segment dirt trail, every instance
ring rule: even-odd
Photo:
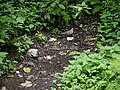
[[[14,76],[12,78],[4,79],[2,82],[2,87],[6,88],[6,90],[50,90],[50,87],[53,86],[52,81],[54,78],[55,77],[51,76],[52,74],[59,73],[63,72],[63,67],[64,67],[68,65],[68,60],[73,60],[73,59],[69,54],[70,51],[79,51],[81,52],[85,50],[89,50],[94,51],[95,47],[95,42],[93,41],[85,40],[91,38],[91,37],[95,37],[96,33],[93,31],[94,29],[93,25],[94,26],[91,22],[95,22],[93,21],[86,21],[89,23],[84,24],[80,23],[76,23],[79,25],[76,27],[74,27],[74,32],[71,37],[74,37],[74,39],[70,41],[67,40],[67,37],[61,37],[63,36],[56,37],[52,37],[57,39],[57,41],[49,42],[47,44],[43,45],[40,44],[40,42],[35,41],[34,44],[31,48],[33,48],[38,49],[39,53],[39,57],[37,58],[32,58],[28,56],[25,55],[21,60],[22,62],[18,65],[18,69]],[[23,67],[27,67],[31,68],[31,69],[30,73],[27,73],[23,72]],[[26,81],[31,81],[27,83],[28,85],[29,86],[20,85],[26,83]],[[49,37],[51,37],[50,34]]]

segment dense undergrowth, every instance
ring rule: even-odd
[[[79,52],[71,52],[72,55],[74,55],[75,60],[71,61],[69,66],[65,67],[65,71],[57,76],[61,82],[57,83],[56,82],[56,87],[52,88],[52,90],[119,90],[120,86],[119,84],[120,82],[120,64],[119,66],[120,60],[120,15],[120,1],[118,0],[73,0],[44,0],[46,1],[32,0],[30,2],[26,0],[17,0],[19,1],[13,0],[8,1],[6,0],[1,0],[0,3],[0,50],[4,52],[0,52],[0,76],[4,74],[7,74],[15,71],[15,65],[16,61],[12,60],[8,60],[6,59],[7,53],[4,51],[7,51],[9,46],[14,47],[15,47],[17,51],[21,54],[25,52],[26,49],[30,47],[31,44],[33,44],[32,39],[37,38],[44,44],[47,39],[47,37],[42,34],[41,31],[50,31],[54,33],[56,33],[62,29],[60,28],[67,28],[70,22],[75,20],[73,19],[80,19],[84,13],[91,14],[96,15],[94,14],[99,14],[100,18],[100,23],[99,23],[97,39],[98,40],[97,47],[97,51],[95,52],[90,52],[86,51],[81,53]],[[33,37],[28,36],[34,33],[36,35]]]
[[[62,28],[67,28],[68,25],[71,19],[71,17],[75,17],[73,16],[75,15],[70,13],[75,13],[70,11],[74,11],[69,8],[69,5],[74,5],[74,2],[72,2],[69,0],[48,0],[42,1],[37,0],[33,1],[17,0],[0,0],[0,50],[4,52],[1,52],[0,51],[0,71],[3,73],[0,73],[0,77],[3,74],[9,73],[8,71],[12,69],[10,68],[7,61],[5,60],[3,60],[7,54],[5,52],[8,51],[9,47],[13,47],[21,54],[22,54],[29,48],[31,44],[33,44],[32,40],[35,38],[36,38],[42,42],[44,44],[46,42],[47,38],[44,34],[41,33],[41,31],[50,31],[53,33],[57,33]],[[5,65],[7,69],[3,69],[5,68],[1,65]],[[9,60],[11,63],[12,66],[12,62]],[[1,56],[2,55],[4,55],[4,57]],[[34,37],[29,37],[32,36]],[[65,27],[62,27],[63,26]]]
[[[117,1],[109,0],[105,0],[100,3],[98,1],[97,3],[95,2],[100,0],[92,1],[94,0],[86,0],[86,3],[90,3],[91,7],[93,3],[93,7],[96,6],[96,7],[92,9],[92,12],[95,13],[101,10],[100,15],[100,23],[99,23],[97,39],[98,40],[97,47],[97,51],[95,52],[85,51],[81,53],[79,52],[71,52],[72,55],[74,55],[75,60],[69,61],[70,65],[67,66],[62,74],[58,74],[57,77],[60,81],[58,84],[56,84],[56,88],[52,88],[52,90],[119,90],[120,88],[120,65],[119,67],[120,59],[120,12],[119,14],[120,8],[120,2],[116,0]],[[54,83],[56,83],[56,81],[55,79]],[[98,6],[101,5],[102,3],[102,6]]]

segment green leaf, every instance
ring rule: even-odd
[[[31,29],[35,26],[32,24],[30,24],[29,27]]]
[[[76,76],[79,77],[81,72],[78,68],[76,71]]]
[[[9,53],[5,52],[0,52],[0,57],[7,57],[5,56]]]
[[[120,38],[120,31],[118,31],[117,33],[117,37],[118,35]]]
[[[92,12],[95,13],[101,10],[102,6],[96,5],[98,6],[95,6]]]
[[[2,43],[4,43],[6,42],[2,39],[0,39],[1,44]]]
[[[3,59],[1,57],[0,59],[0,65],[4,64],[3,63]]]
[[[61,9],[65,9],[65,6],[61,4],[59,4],[59,6]]]
[[[18,0],[22,3],[24,3],[25,0]]]
[[[25,17],[21,16],[20,16],[16,18],[16,21],[19,23],[24,23],[25,19]]]
[[[50,15],[48,14],[47,13],[44,17],[45,19],[49,19],[50,21]]]
[[[57,80],[53,80],[53,83],[56,84]]]

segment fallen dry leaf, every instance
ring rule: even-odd
[[[32,69],[28,67],[24,67],[23,70],[25,73],[29,73],[31,70]]]
[[[49,56],[43,57],[48,60],[49,60],[55,57],[56,56],[52,56],[48,55]]]

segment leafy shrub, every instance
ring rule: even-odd
[[[105,43],[113,44],[119,41],[120,39],[120,29],[119,25],[120,19],[120,15],[119,10],[120,12],[120,6],[119,5],[120,3],[118,2],[116,2],[111,0],[106,3],[104,4],[106,4],[106,8],[101,15],[100,20],[101,18],[101,22],[98,28],[99,35],[98,33],[99,39],[100,37],[102,42],[103,41]]]
[[[61,22],[62,22],[67,25],[69,22],[70,18],[68,8],[68,1],[66,0],[65,1],[59,0],[45,0],[44,2],[40,1],[32,2],[27,2],[24,0],[19,0],[19,2],[17,2],[13,0],[14,1],[7,1],[0,3],[0,24],[1,22],[0,27],[0,46],[11,45],[13,45],[15,43],[16,39],[16,37],[19,37],[23,35],[24,34],[26,34],[34,32],[34,33],[38,30],[50,30],[56,32],[59,30]]]
[[[118,55],[114,54],[115,56],[113,57],[116,57],[114,61],[112,62],[111,63],[110,67],[108,68],[110,68],[112,72],[116,73],[116,77],[113,77],[116,79],[111,80],[108,84],[105,90],[119,90],[120,88],[120,64],[119,66],[120,60],[120,54],[116,54]],[[120,50],[120,49],[119,48],[119,50]]]
[[[105,47],[98,47],[100,48],[99,51],[100,51],[99,53],[87,52],[80,53],[78,52],[73,52],[70,54],[74,55],[75,60],[69,61],[70,63],[71,64],[66,67],[65,68],[65,72],[64,70],[63,74],[58,75],[59,80],[60,78],[60,83],[58,84],[57,85],[56,89],[52,89],[55,90],[88,90],[110,90],[106,88],[111,88],[115,85],[111,86],[110,85],[117,80],[117,82],[119,82],[120,78],[119,80],[120,70],[119,71],[120,56],[120,47],[116,45],[113,46]],[[117,83],[116,83],[117,86],[119,84]]]
[[[31,41],[31,37],[30,39],[27,35],[22,35],[24,36],[19,37],[15,43],[14,44],[17,48],[18,52],[22,54],[23,52],[24,54],[25,50],[29,48],[32,43],[33,45],[32,39]]]
[[[88,13],[89,15],[90,13],[88,10],[92,8],[89,8],[87,4],[83,1],[81,4],[77,4],[74,6],[72,5],[68,7],[73,8],[73,13],[74,11],[75,15],[73,18],[77,18],[77,17],[81,18],[84,12]]]
[[[12,73],[16,71],[16,69],[15,64],[17,63],[14,59],[13,61],[9,60],[6,59],[6,55],[9,53],[4,52],[0,52],[0,76],[4,74]]]
[[[44,44],[46,43],[47,39],[47,38],[43,33],[39,32],[38,31],[35,35],[36,40],[38,38],[41,43]]]
[[[99,0],[84,0],[84,2],[85,2],[92,8],[91,11],[92,9],[92,14],[98,13],[99,12],[104,9],[104,6],[103,1]],[[103,0],[106,1],[108,0]]]

